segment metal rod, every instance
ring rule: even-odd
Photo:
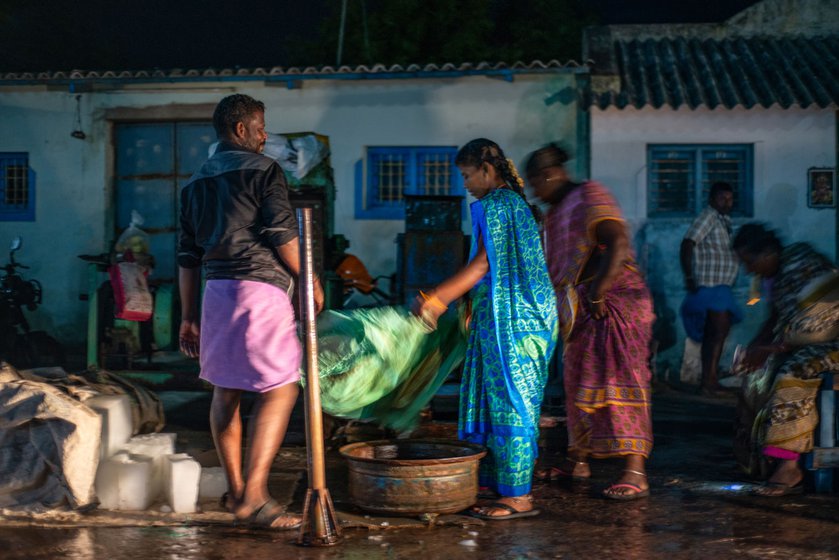
[[[306,368],[306,389],[304,393],[304,400],[306,427],[308,479],[309,485],[304,506],[303,519],[297,544],[311,546],[329,546],[337,543],[340,539],[340,530],[330,496],[326,486],[323,423],[319,384],[318,351],[316,324],[316,311],[314,297],[314,272],[312,238],[312,208],[298,208],[297,213],[300,235],[300,307],[304,332],[304,340]]]

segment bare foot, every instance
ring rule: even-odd
[[[230,513],[235,513],[237,509],[241,506],[241,496],[237,497],[232,493],[228,491],[223,494],[219,500],[219,504],[221,508]]]
[[[754,494],[767,497],[775,497],[798,493],[801,491],[801,484],[804,475],[796,460],[781,460],[777,467],[765,485],[758,488],[754,491]]]
[[[591,470],[588,462],[584,461],[577,461],[567,456],[558,467],[551,467],[538,470],[534,473],[534,479],[541,481],[555,480],[567,478],[580,479],[586,479],[591,477]]]

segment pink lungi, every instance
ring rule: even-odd
[[[294,312],[289,296],[278,287],[262,282],[243,280],[208,280],[203,295],[200,346],[201,378],[218,387],[257,392],[265,392],[300,379],[302,348],[296,329]]]

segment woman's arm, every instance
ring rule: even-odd
[[[486,250],[481,239],[477,240],[478,245],[476,253],[472,260],[462,269],[441,283],[425,297],[418,298],[414,306],[414,314],[435,321],[438,317],[444,313],[451,302],[463,296],[483,278],[489,270],[489,265]]]
[[[599,266],[594,278],[591,283],[588,298],[589,308],[594,319],[600,319],[606,316],[605,299],[607,293],[621,269],[629,254],[629,241],[625,227],[622,223],[615,220],[606,220],[599,223],[596,227],[597,244],[606,247],[601,256]]]
[[[774,332],[778,318],[777,311],[773,310],[771,314],[758,333],[747,346],[746,353],[743,359],[742,365],[746,371],[752,371],[762,366],[771,354],[785,351],[788,349],[782,344],[776,344]]]

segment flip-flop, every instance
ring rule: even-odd
[[[605,498],[621,501],[628,501],[646,497],[650,495],[649,489],[643,489],[638,485],[630,483],[615,483],[604,489],[602,493]],[[623,489],[623,488],[634,490],[634,493],[610,493],[609,490]]]
[[[527,511],[520,511],[507,504],[500,502],[494,502],[480,509],[501,509],[510,512],[506,515],[490,515],[476,511],[471,511],[470,514],[473,517],[484,520],[489,520],[493,521],[506,520],[536,516],[540,514],[541,510],[535,508]]]
[[[565,480],[582,481],[587,480],[591,477],[573,475],[573,472],[569,472],[559,467],[554,466],[547,469],[543,469],[543,473],[547,471],[548,475],[534,473],[534,480],[541,482],[547,482],[559,480]]]
[[[782,483],[768,482],[754,489],[750,495],[770,498],[802,494],[804,490],[803,480],[792,486]],[[770,494],[763,492],[768,489],[780,490],[780,493],[774,493]]]
[[[278,502],[271,497],[261,506],[255,510],[247,518],[234,520],[234,525],[246,527],[250,529],[259,529],[275,531],[294,530],[299,528],[302,523],[302,519],[295,519],[295,522],[287,525],[277,526],[272,526],[276,521],[282,518],[286,518],[291,519],[295,517],[283,511]]]

